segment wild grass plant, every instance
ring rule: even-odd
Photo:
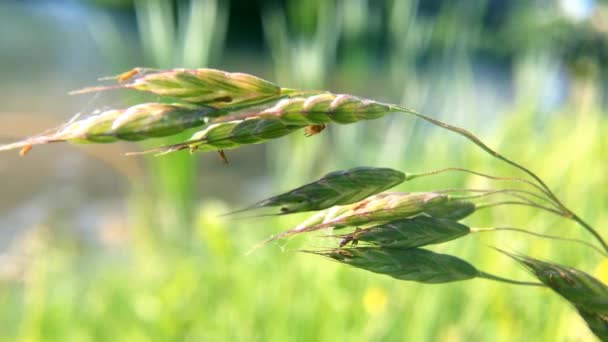
[[[331,173],[317,181],[257,203],[248,209],[280,206],[278,215],[309,211],[319,211],[296,227],[272,237],[269,241],[321,230],[330,232],[320,236],[331,241],[324,249],[308,251],[351,266],[400,279],[425,283],[442,283],[482,278],[518,286],[549,287],[572,305],[596,336],[603,340],[608,337],[607,289],[604,284],[583,271],[511,252],[502,251],[529,269],[540,282],[524,281],[503,276],[493,267],[493,272],[487,272],[456,256],[433,252],[421,247],[452,241],[473,233],[486,232],[515,232],[552,240],[556,243],[579,244],[605,257],[608,247],[599,231],[568,207],[542,179],[528,168],[499,153],[467,130],[451,125],[402,106],[378,102],[353,96],[326,92],[281,88],[269,82],[247,74],[233,74],[211,69],[180,69],[153,71],[135,69],[117,77],[118,85],[91,88],[84,91],[98,91],[127,88],[151,92],[176,104],[148,103],[137,105],[125,110],[112,110],[86,118],[76,118],[63,126],[17,143],[1,146],[0,150],[20,148],[23,155],[36,145],[62,141],[85,143],[111,142],[118,139],[137,140],[176,134],[193,127],[204,126],[187,141],[146,151],[161,154],[173,153],[183,149],[219,152],[224,159],[224,150],[273,140],[300,131],[312,135],[318,134],[329,124],[350,124],[379,118],[391,113],[400,113],[412,116],[463,136],[491,156],[522,172],[522,177],[507,177],[456,167],[411,174],[385,168],[360,167]],[[503,227],[469,227],[459,221],[485,209],[506,206],[525,207],[549,213],[576,223],[594,239],[593,243],[564,237],[557,233],[551,235],[535,232],[535,228]],[[519,184],[515,186],[484,188],[448,188],[406,193],[384,192],[404,181],[409,183],[421,178],[437,177],[445,173],[467,173],[496,184]]]

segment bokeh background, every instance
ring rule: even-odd
[[[171,142],[169,138],[144,144],[124,143],[100,146],[53,145],[36,148],[25,158],[7,152],[0,155],[0,339],[10,341],[184,340],[275,341],[588,341],[595,340],[575,311],[550,291],[478,280],[444,285],[419,285],[345,267],[321,258],[296,252],[300,247],[313,248],[325,244],[321,237],[303,237],[268,245],[247,256],[245,252],[266,236],[292,226],[306,216],[236,220],[219,215],[317,178],[330,171],[362,165],[391,167],[407,172],[422,172],[455,165],[506,176],[520,174],[497,162],[460,137],[400,114],[371,122],[346,126],[332,126],[316,137],[294,136],[229,152],[230,165],[223,165],[215,154],[179,154],[156,158],[124,157],[122,153]],[[3,0],[0,4],[0,141],[7,142],[51,128],[77,114],[137,102],[137,93],[67,96],[68,91],[94,84],[98,77],[117,74],[133,67],[212,67],[255,74],[289,87],[324,89],[402,104],[473,131],[498,150],[538,172],[575,211],[608,235],[608,121],[605,97],[608,55],[608,3],[598,0],[393,0],[282,1],[48,0]],[[482,270],[519,279],[531,279],[530,274],[489,247],[495,246],[570,265],[607,279],[605,265],[595,252],[571,243],[551,241],[503,232],[468,237],[432,248],[468,260]],[[466,220],[473,226],[515,226],[592,241],[578,226],[557,217],[516,206],[483,211]],[[501,185],[461,174],[448,174],[400,185],[404,191],[467,187],[484,188]]]

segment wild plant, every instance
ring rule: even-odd
[[[461,168],[448,168],[422,173],[407,173],[386,168],[360,167],[330,173],[315,181],[260,201],[238,212],[253,210],[272,210],[272,216],[314,211],[311,216],[299,224],[262,242],[259,247],[270,241],[322,230],[330,232],[321,236],[329,241],[329,248],[304,251],[326,257],[340,263],[403,280],[434,284],[481,278],[516,285],[541,287],[553,290],[572,305],[598,338],[608,340],[608,286],[583,271],[511,252],[501,251],[528,269],[538,282],[514,280],[481,270],[470,263],[455,256],[436,253],[426,249],[427,246],[444,243],[478,233],[509,231],[537,237],[583,244],[605,257],[608,253],[608,246],[599,232],[568,207],[539,176],[524,166],[500,154],[470,132],[399,105],[383,103],[350,95],[320,91],[282,88],[270,82],[251,75],[210,69],[187,69],[153,70],[137,68],[115,77],[119,84],[84,89],[73,93],[82,93],[121,89],[149,92],[172,103],[143,103],[124,109],[110,110],[84,118],[76,118],[57,128],[19,142],[0,146],[0,150],[21,149],[21,154],[28,152],[33,146],[56,142],[91,143],[108,143],[120,140],[134,141],[172,135],[194,128],[200,128],[190,139],[170,146],[163,146],[142,152],[161,155],[186,149],[190,151],[218,151],[224,157],[224,150],[280,138],[298,131],[311,135],[319,134],[327,125],[355,123],[379,118],[390,113],[410,115],[463,136],[491,156],[523,172],[524,178],[503,177]],[[482,209],[506,205],[521,205],[552,213],[577,223],[595,239],[596,243],[543,234],[516,227],[472,227],[460,221]],[[496,181],[518,182],[527,188],[463,189],[437,189],[421,192],[402,193],[386,191],[402,183],[447,172],[464,172]]]

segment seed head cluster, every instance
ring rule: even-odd
[[[331,172],[317,180],[258,202],[244,210],[275,208],[278,215],[316,211],[298,225],[274,236],[264,242],[325,229],[333,231],[327,237],[336,245],[322,250],[307,251],[350,266],[402,280],[433,284],[481,278],[513,284],[549,287],[572,305],[594,333],[602,340],[608,340],[608,287],[588,274],[576,269],[528,257],[504,252],[530,270],[540,283],[524,282],[505,278],[481,271],[467,261],[454,256],[429,251],[428,246],[449,242],[479,231],[503,230],[524,231],[518,228],[472,228],[461,221],[485,208],[511,204],[525,205],[553,213],[574,221],[591,233],[608,253],[608,245],[597,231],[566,207],[540,178],[528,169],[495,151],[470,132],[398,105],[387,104],[346,94],[284,88],[256,76],[205,68],[160,70],[136,68],[111,78],[115,84],[85,88],[72,94],[78,94],[111,90],[129,90],[153,94],[159,101],[136,104],[128,108],[112,109],[75,119],[45,133],[10,144],[0,146],[0,151],[20,149],[23,156],[36,145],[58,142],[87,143],[110,143],[118,141],[137,141],[174,135],[189,130],[198,129],[189,139],[170,146],[161,146],[144,152],[163,154],[182,150],[197,151],[219,151],[223,160],[227,160],[223,151],[251,144],[258,144],[299,131],[309,136],[320,133],[330,124],[348,124],[380,118],[391,112],[405,113],[465,137],[490,155],[524,172],[530,179],[498,177],[460,168],[450,168],[424,174],[408,174],[388,168],[359,167]],[[530,191],[519,189],[482,190],[476,189],[462,189],[476,195],[452,195],[454,189],[417,192],[389,192],[393,187],[422,176],[435,175],[447,170],[458,170],[495,180],[517,181],[532,187]],[[508,200],[485,203],[477,202],[495,195],[512,196]],[[537,236],[549,236],[529,232]]]

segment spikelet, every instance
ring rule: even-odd
[[[232,121],[212,124],[205,129],[194,134],[188,141],[174,145],[166,146],[141,152],[130,153],[127,155],[133,155],[151,153],[156,153],[160,155],[185,149],[189,149],[192,152],[197,150],[204,152],[231,149],[250,144],[258,144],[266,141],[284,136],[304,127],[301,126],[286,125],[279,120],[273,119],[252,118],[252,119]]]
[[[450,207],[454,198],[445,194],[432,192],[401,193],[393,192],[384,192],[369,197],[361,201],[347,205],[336,206],[317,212],[295,227],[271,237],[260,244],[302,233],[314,231],[326,228],[365,227],[386,223],[419,215],[426,215],[430,208],[441,207],[446,204]],[[448,210],[435,210],[446,216],[452,216]],[[440,215],[438,218],[445,218]],[[460,207],[455,208],[459,211]]]
[[[216,110],[210,107],[179,104],[145,103],[122,109],[107,110],[99,114],[70,122],[51,132],[27,139],[16,143],[0,146],[0,151],[21,148],[29,148],[33,145],[64,141],[78,143],[109,143],[119,140],[136,141],[151,138],[168,136],[179,133],[187,129],[204,125],[210,117],[215,114]]]
[[[217,108],[254,103],[281,95],[282,89],[273,83],[251,75],[242,73],[232,73],[214,69],[203,68],[199,69],[186,69],[154,70],[142,68],[137,68],[114,77],[122,84],[112,86],[92,87],[72,92],[72,94],[77,94],[101,91],[111,89],[122,89],[126,88],[149,92],[159,96],[170,97],[194,104],[203,104]]]
[[[373,272],[390,276],[397,279],[431,284],[444,283],[471,279],[479,276],[479,272],[474,266],[463,260],[453,256],[441,254],[418,248],[403,249],[376,247],[359,247],[344,249],[334,249],[323,251],[316,251],[312,253],[324,256],[345,264]]]
[[[446,201],[447,195],[429,192],[409,193],[397,193],[387,192],[371,196],[361,201],[352,204],[341,206],[335,206],[314,214],[306,220],[295,227],[271,237],[263,243],[306,232],[314,231],[326,228],[342,228],[352,226],[361,226],[373,224],[379,224],[410,217],[423,213],[425,209],[433,205],[439,204]]]
[[[188,148],[192,150],[207,150],[235,148],[245,144],[262,143],[266,140],[281,137],[299,128],[307,128],[307,136],[311,126],[322,125],[327,122],[348,123],[378,118],[389,113],[389,106],[374,101],[361,99],[350,95],[336,95],[327,93],[304,97],[287,98],[280,101],[275,105],[262,111],[249,111],[239,114],[229,115],[223,112],[210,122],[214,123],[206,130],[194,135],[189,141],[182,143],[142,152],[147,153],[155,152],[159,154],[164,154]],[[268,138],[261,139],[255,138],[256,134],[247,134],[247,130],[256,125],[258,121],[275,126],[270,129],[258,129],[267,132],[277,131],[276,137],[271,134]],[[217,131],[219,137],[238,125],[242,126],[242,142],[230,142],[231,138],[227,136],[220,140],[207,136],[213,131]],[[222,145],[224,141],[227,147],[218,147],[214,145]],[[251,137],[251,142],[247,142],[247,137]],[[218,144],[210,143],[218,140]],[[248,120],[254,120],[255,124]]]
[[[301,229],[312,224],[317,228],[352,226],[383,223],[419,215],[433,216],[439,218],[449,218],[462,216],[462,205],[454,206],[453,201],[467,202],[445,194],[430,192],[404,193],[386,192],[372,196],[353,204],[331,208],[316,214],[308,220],[296,228]]]
[[[603,341],[608,340],[608,287],[600,281],[588,274],[580,270],[535,259],[530,257],[519,255],[515,255],[502,251],[505,254],[515,259],[527,268],[542,282],[573,305],[595,335]]]
[[[280,213],[284,214],[291,213],[325,209],[335,205],[342,205],[354,203],[395,186],[405,180],[405,174],[389,168],[357,167],[351,169],[331,172],[316,181],[279,195],[263,200],[244,210],[266,207],[273,207],[280,206]]]
[[[411,217],[422,213],[428,208],[432,206],[441,204],[447,200],[447,195],[431,192],[401,193],[388,192],[379,194],[369,197],[362,201],[345,206],[340,214],[334,217],[326,216],[318,227],[339,227],[364,225],[372,223],[388,222],[403,218]]]
[[[393,221],[363,229],[359,229],[349,234],[337,235],[335,237],[342,238],[341,247],[349,242],[355,244],[359,241],[363,241],[373,245],[385,247],[398,248],[409,248],[425,246],[431,244],[437,244],[456,239],[470,233],[470,227],[451,220],[424,216],[418,216],[413,218],[409,218]]]
[[[512,257],[527,268],[542,282],[575,306],[606,315],[608,315],[608,287],[600,281],[588,274],[580,270],[543,261],[525,256],[511,254],[502,252]]]
[[[343,124],[353,123],[364,120],[371,120],[379,118],[391,112],[392,108],[390,105],[345,94],[334,94],[327,92],[305,96],[290,97],[281,100],[271,107],[262,110],[218,118],[217,121],[222,121],[247,118],[249,117],[276,118],[289,125],[320,125],[332,122]]]

